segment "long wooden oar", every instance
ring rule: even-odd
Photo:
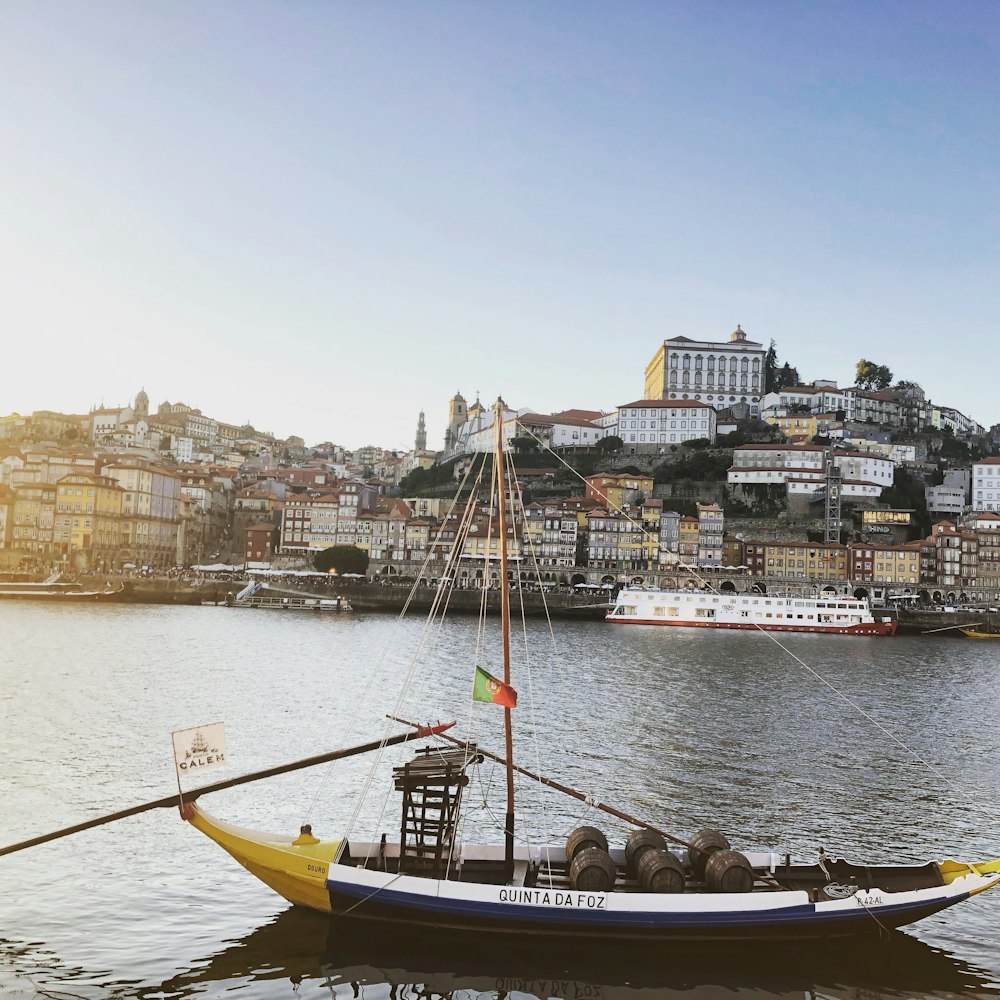
[[[536,774],[515,764],[513,769],[531,779],[561,792],[627,822],[659,834],[667,840],[696,852],[701,850],[688,842],[669,833],[645,821],[632,816],[610,805],[596,801],[586,794],[545,776]],[[477,744],[476,752],[501,764],[506,764],[505,759],[481,748]],[[448,735],[441,734],[442,738],[460,746],[465,746],[467,742]],[[418,724],[390,714],[388,718],[406,725],[418,727]]]
[[[183,793],[184,801],[193,801],[201,795],[246,783],[372,751],[382,748],[433,735],[438,735],[455,725],[455,721],[431,726],[415,726],[416,731],[298,760],[291,763],[274,767],[207,785]],[[180,805],[181,795],[173,795],[125,809],[24,841],[0,848],[0,856],[5,855],[157,808],[166,808]]]

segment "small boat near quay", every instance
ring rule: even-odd
[[[225,598],[225,606],[240,608],[259,608],[279,610],[304,610],[334,612],[348,612],[353,610],[351,603],[343,596],[336,594],[326,596],[295,591],[286,591],[269,588],[259,581],[252,581],[236,594],[228,593]]]
[[[749,629],[769,631],[826,633],[868,636],[892,636],[898,624],[892,617],[875,617],[867,599],[830,594],[815,596],[778,596],[759,593],[720,592],[708,590],[665,590],[631,587],[619,591],[615,604],[606,615],[607,622],[630,625],[656,625],[701,628]]]
[[[966,636],[973,639],[1000,639],[1000,631],[992,632],[986,632],[978,630],[974,628],[963,628],[959,630]]]
[[[45,581],[32,582],[16,581],[8,581],[0,582],[0,599],[24,599],[58,601],[98,601],[112,598],[120,592],[121,588],[108,588],[101,590],[86,590],[81,583],[60,581],[57,574]]]

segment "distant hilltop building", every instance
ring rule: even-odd
[[[444,457],[466,452],[471,437],[486,428],[492,426],[492,411],[483,407],[477,395],[476,401],[469,407],[461,393],[456,393],[449,404],[449,418],[445,436]],[[510,409],[501,401],[505,415]]]
[[[726,342],[700,341],[681,336],[665,340],[646,367],[643,399],[692,400],[710,404],[717,410],[743,403],[748,404],[752,416],[759,417],[764,385],[766,349],[762,344],[749,340],[739,324]]]

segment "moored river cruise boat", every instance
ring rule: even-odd
[[[664,625],[688,627],[818,632],[870,636],[894,635],[898,623],[890,617],[874,617],[867,599],[836,595],[804,596],[771,596],[759,593],[721,593],[699,590],[664,590],[627,587],[620,592],[613,607],[606,616],[606,621],[623,624]]]

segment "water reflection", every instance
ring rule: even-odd
[[[1000,995],[990,984],[986,972],[901,932],[865,944],[838,942],[813,948],[794,944],[784,949],[722,945],[649,950],[608,944],[555,947],[539,942],[491,937],[446,943],[430,932],[401,933],[372,926],[338,924],[311,912],[292,908],[189,971],[136,995],[151,999],[223,994],[238,989],[242,997],[333,997],[339,1000],[392,1000],[491,997],[560,998],[564,1000],[650,1000],[673,997],[694,1000],[723,995],[743,998],[862,997],[871,999],[908,997],[983,997]]]

